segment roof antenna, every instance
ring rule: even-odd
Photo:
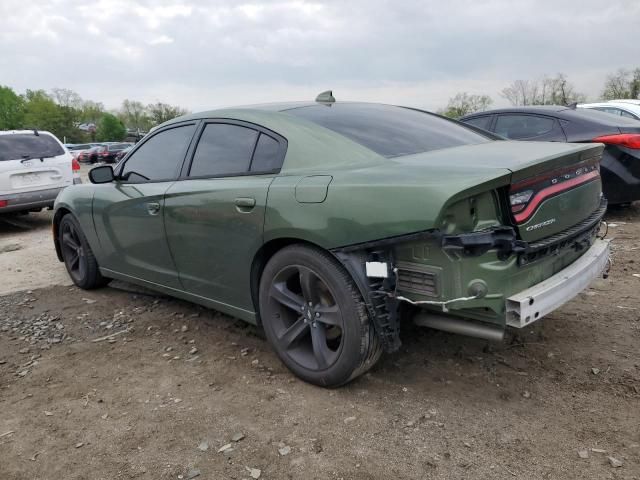
[[[35,136],[39,136],[39,131],[38,133],[37,129],[33,128],[35,129],[33,129],[34,133]]]
[[[317,96],[315,100],[316,102],[327,103],[335,103],[336,99],[334,97],[332,93],[332,90],[328,90],[321,93]]]
[[[567,108],[574,110],[576,110],[578,103],[579,102],[574,102],[569,104],[568,103]]]

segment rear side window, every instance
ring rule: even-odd
[[[33,158],[48,158],[63,155],[65,152],[62,146],[52,137],[46,134],[8,134],[6,135],[0,135],[0,161],[28,159]]]
[[[221,176],[246,173],[249,169],[253,153],[259,134],[256,130],[236,125],[212,123],[207,124],[201,136],[194,155],[189,174],[190,177],[207,176]]]
[[[265,172],[277,170],[282,166],[282,156],[279,142],[264,133],[261,133],[253,156],[250,170],[253,172]]]
[[[485,130],[489,130],[489,126],[491,122],[492,116],[481,116],[483,117],[479,117],[468,119],[463,120],[463,122],[474,126]]]
[[[161,131],[154,135],[142,144],[127,160],[123,167],[121,175],[125,180],[136,181],[156,181],[167,180],[175,178],[179,167],[182,163],[195,129],[195,125],[185,125]]]
[[[331,105],[317,105],[286,110],[286,113],[306,119],[342,135],[385,157],[394,157],[465,145],[485,143],[493,140],[460,124],[428,113],[401,107],[376,104],[336,103]]]
[[[543,117],[532,115],[499,115],[494,129],[495,133],[510,139],[521,139],[534,137],[543,135],[553,130],[555,123],[554,118]]]

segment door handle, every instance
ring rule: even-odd
[[[235,203],[237,210],[244,213],[249,212],[254,208],[256,204],[256,200],[254,198],[246,197],[240,197],[235,199]]]
[[[159,202],[150,202],[146,204],[147,210],[150,215],[157,215],[159,212],[161,207]]]

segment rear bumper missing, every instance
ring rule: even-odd
[[[600,276],[606,268],[609,259],[610,249],[609,240],[596,239],[587,252],[571,264],[556,274],[536,285],[508,298],[506,302],[506,321],[507,325],[518,328],[522,328],[545,316],[570,300],[587,287],[591,281]]]

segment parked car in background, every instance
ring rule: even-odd
[[[578,104],[577,108],[592,109],[619,116],[640,120],[640,100],[613,100],[608,102],[592,103]]]
[[[454,121],[413,109],[377,104],[335,102],[327,92],[316,102],[281,104],[214,111],[180,117],[158,127],[137,144],[115,170],[109,165],[95,168],[88,173],[94,185],[77,186],[63,192],[55,204],[54,246],[75,284],[84,289],[100,287],[115,278],[142,285],[225,312],[261,326],[280,359],[297,375],[314,384],[331,387],[343,384],[371,369],[382,353],[400,348],[400,321],[413,319],[421,325],[500,341],[507,326],[526,328],[576,295],[604,270],[609,254],[608,242],[596,237],[607,205],[601,194],[599,163],[603,148],[601,144],[522,143],[497,140]]]
[[[77,157],[77,160],[82,163],[95,163],[97,160],[97,151],[105,145],[101,144],[93,144],[89,149],[85,150],[81,150]]]
[[[605,148],[601,162],[603,190],[609,204],[626,204],[640,199],[640,121],[620,116],[615,117],[610,114],[594,110],[555,106],[533,106],[531,107],[517,107],[480,112],[462,117],[460,121],[513,140],[544,141],[582,143],[605,143]]]
[[[38,211],[45,207],[51,208],[58,193],[66,187],[80,182],[79,172],[80,166],[55,136],[46,131],[24,130],[0,131],[0,213]]]
[[[95,161],[99,161],[107,163],[115,163],[117,160],[117,155],[125,149],[130,147],[132,145],[129,143],[108,143],[96,149],[94,153],[92,153],[91,158],[92,164]]]
[[[95,145],[93,144],[88,143],[84,144],[67,144],[65,145],[73,157],[77,159],[81,152],[87,150],[93,146]]]
[[[133,148],[134,144],[129,144],[127,147],[120,151],[115,155],[115,161],[116,163],[123,159],[129,152]]]

